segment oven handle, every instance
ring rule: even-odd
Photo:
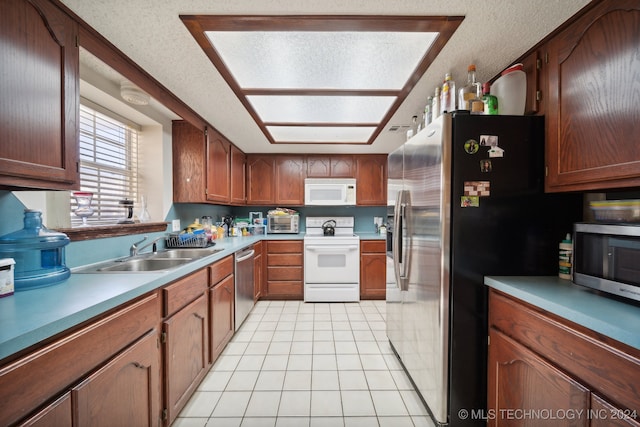
[[[306,249],[314,251],[320,251],[324,252],[331,251],[351,251],[356,250],[360,247],[357,245],[344,245],[338,246],[316,245],[306,245],[305,248]]]

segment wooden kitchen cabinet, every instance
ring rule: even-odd
[[[526,83],[527,89],[525,107],[525,115],[544,115],[545,111],[545,101],[547,81],[547,67],[545,49],[544,47],[539,47],[527,55],[520,61],[523,65],[523,70],[526,75]]]
[[[76,386],[71,398],[73,408],[73,425],[99,425],[96,423],[78,423],[77,417],[86,415],[87,406],[97,404],[93,392],[97,390],[136,390],[138,395],[127,400],[104,392],[105,407],[119,406],[117,414],[126,413],[129,420],[146,420],[138,425],[159,425],[161,420],[160,375],[160,357],[157,328],[160,323],[160,299],[157,292],[153,292],[68,332],[63,333],[46,344],[0,366],[0,425],[12,425],[19,422],[34,422],[41,418],[48,426],[51,419],[57,420],[60,410],[62,419],[66,419],[66,395]],[[115,374],[132,368],[131,376]],[[90,411],[99,412],[101,408],[94,408]],[[60,399],[60,405],[51,404]]]
[[[121,425],[142,426],[159,426],[158,413],[160,366],[157,335],[156,331],[151,331],[108,363],[71,390],[74,410],[75,425],[82,426],[108,427]]]
[[[246,205],[246,155],[239,149],[235,145],[231,144],[231,181],[230,179],[231,187],[231,205]]]
[[[291,299],[302,300],[304,295],[303,284],[303,242],[299,240],[284,241],[266,241],[267,247],[266,251],[267,255],[267,282],[266,291],[262,298],[269,299]]]
[[[247,164],[246,168],[247,178],[247,205],[271,205],[275,203],[275,157],[271,155],[255,154],[249,154],[247,157]]]
[[[235,332],[234,316],[235,294],[234,257],[231,255],[209,266],[209,320],[210,338],[209,361],[212,365],[220,354]]]
[[[237,204],[243,205],[245,201],[245,157],[243,152],[236,147],[221,134],[215,130],[210,128],[203,131],[185,121],[174,121],[172,127],[173,179],[173,200],[177,203],[204,203]]]
[[[377,241],[368,241],[364,240],[360,242],[360,299],[364,300],[369,299],[386,299],[386,241],[381,240]]]
[[[488,421],[490,426],[500,426],[537,425],[535,419],[508,419],[508,410],[525,409],[549,410],[554,414],[558,410],[574,409],[576,415],[582,409],[582,417],[574,419],[556,419],[554,425],[638,425],[640,406],[640,390],[636,387],[640,382],[640,351],[608,338],[507,295],[491,289],[489,297],[488,410],[497,415]],[[616,424],[621,415],[628,417]]]
[[[207,269],[202,269],[167,286],[163,290],[165,319],[162,325],[162,342],[164,346],[164,393],[167,424],[171,424],[185,405],[199,383],[206,374],[209,364],[209,328],[207,299],[205,293],[208,287],[208,273]]]
[[[387,202],[387,155],[355,155],[356,161],[356,172],[357,186],[356,190],[358,206],[386,206]]]
[[[2,77],[0,81],[0,118],[2,133],[0,140],[0,188],[71,190],[79,187],[78,159],[79,111],[79,69],[78,24],[49,0],[7,0],[0,3],[0,36],[3,45],[0,51],[0,62],[2,66]]]
[[[275,162],[275,203],[280,206],[300,206],[304,205],[304,180],[306,176],[306,164],[303,156],[293,156],[277,155]]]
[[[67,391],[66,393],[36,414],[28,419],[18,424],[21,427],[72,427],[72,414],[71,393]]]
[[[207,155],[206,174],[206,199],[211,202],[230,203],[231,199],[231,143],[219,133],[212,129],[207,129],[206,134]]]
[[[307,163],[306,177],[311,178],[355,178],[355,166],[353,158],[353,155],[307,155],[306,161]]]
[[[640,91],[638,83],[640,26],[640,4],[634,0],[605,0],[597,3],[547,43],[549,57],[548,72],[548,96],[545,114],[547,123],[546,150],[548,173],[546,184],[546,191],[598,190],[611,188],[636,187],[640,185],[640,146],[637,141],[637,125],[640,121],[640,111],[637,107]]]

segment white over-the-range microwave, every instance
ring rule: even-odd
[[[356,179],[348,178],[341,179],[339,178],[307,178],[305,181],[305,205],[312,206],[321,206],[356,205]]]

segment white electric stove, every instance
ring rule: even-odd
[[[304,240],[304,302],[348,302],[359,301],[360,297],[359,273],[360,265],[359,237],[354,232],[354,217],[307,217],[305,221],[306,229]],[[334,235],[325,235],[330,227],[333,226]]]

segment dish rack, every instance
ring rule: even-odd
[[[208,246],[209,242],[205,233],[199,234],[184,233],[186,234],[173,234],[169,235],[166,239],[165,246],[168,248],[203,248]]]

